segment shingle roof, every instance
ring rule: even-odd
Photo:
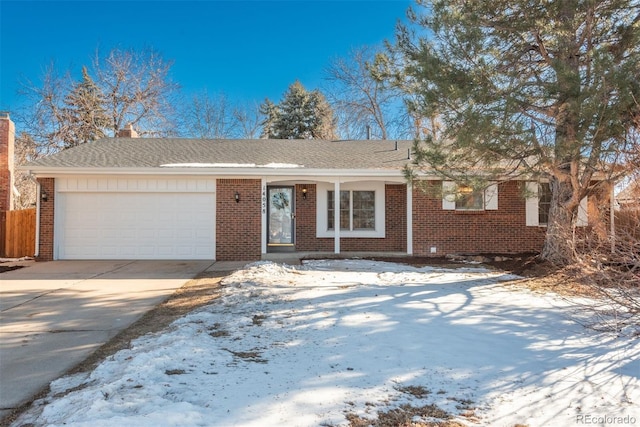
[[[626,186],[616,197],[617,201],[621,203],[635,203],[640,202],[640,182],[633,181]]]
[[[396,151],[396,141],[385,140],[333,141],[308,140],[219,140],[160,138],[106,138],[71,148],[37,160],[28,164],[24,168],[42,169],[53,168],[161,168],[168,167],[239,167],[243,166],[266,167],[297,167],[308,169],[351,169],[400,170],[408,161],[408,151],[412,145],[412,141],[398,141]]]

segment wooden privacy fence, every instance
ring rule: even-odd
[[[0,212],[0,256],[7,258],[17,258],[27,256],[34,256],[35,252],[36,209],[26,209],[24,210],[6,211]]]

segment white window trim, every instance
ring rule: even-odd
[[[498,183],[490,183],[485,190],[484,198],[485,210],[498,210]]]
[[[588,196],[585,196],[580,202],[578,208],[576,222],[576,226],[583,227],[588,225]]]
[[[535,181],[526,181],[526,226],[535,226],[546,227],[548,224],[540,224],[539,221],[539,196],[538,198],[539,184]],[[588,225],[588,196],[585,196],[580,202],[578,209],[576,221],[576,226],[583,227]]]
[[[449,181],[443,181],[442,184],[443,195],[442,204],[442,210],[456,210],[456,202],[455,204],[456,192],[457,187],[455,182]]]
[[[540,226],[539,219],[539,186],[538,182],[532,181],[527,181],[526,184],[526,200],[525,204],[526,214],[526,226]]]
[[[444,210],[453,210],[461,212],[477,212],[491,210],[498,210],[498,187],[497,183],[490,183],[484,191],[483,202],[483,209],[460,209],[456,208],[456,198],[457,184],[452,181],[442,181],[443,191],[442,208]]]
[[[384,182],[354,182],[348,183],[340,184],[340,191],[374,191],[375,195],[375,230],[340,230],[339,235],[343,238],[385,238],[385,187]],[[335,237],[335,229],[328,230],[328,191],[336,191],[333,183],[317,183],[316,204],[317,208],[316,217],[316,237],[320,238],[329,237]]]

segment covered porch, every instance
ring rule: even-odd
[[[261,259],[269,259],[323,256],[364,256],[397,254],[401,256],[413,255],[412,208],[412,190],[400,176],[386,177],[358,176],[344,177],[329,177],[317,179],[304,179],[288,177],[263,177],[261,193]]]

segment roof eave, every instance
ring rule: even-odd
[[[245,167],[202,168],[198,167],[147,167],[143,168],[85,167],[60,167],[38,166],[22,166],[17,169],[24,171],[40,178],[75,175],[156,175],[178,176],[182,175],[199,176],[263,176],[268,175],[309,177],[310,176],[347,176],[351,177],[364,176],[391,177],[402,177],[402,169],[327,169],[293,168]]]

